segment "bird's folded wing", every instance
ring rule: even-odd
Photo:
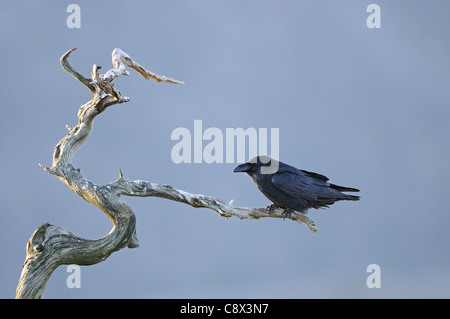
[[[324,176],[324,175],[309,171],[304,170],[300,170],[310,176],[324,181],[328,181],[329,179],[328,177]]]
[[[279,190],[288,195],[295,198],[301,198],[306,200],[311,201],[317,200],[317,196],[313,189],[315,188],[315,185],[311,183],[311,178],[307,174],[300,171],[296,172],[287,170],[279,170],[272,178],[272,182]]]

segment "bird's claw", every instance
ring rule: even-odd
[[[273,204],[270,204],[270,205],[266,207],[266,211],[268,211],[269,215],[271,215],[275,209],[277,207]]]
[[[292,214],[293,214],[293,210],[289,209],[285,209],[283,212],[283,220],[285,220],[285,218],[291,218]]]
[[[292,215],[294,211],[291,209],[284,208],[284,210],[282,214],[283,218],[284,221],[285,219],[286,218],[291,218]],[[273,204],[272,204],[266,207],[266,211],[271,215],[276,208],[282,208]]]

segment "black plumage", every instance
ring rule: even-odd
[[[320,174],[304,170],[300,170],[296,168],[265,156],[260,156],[236,167],[232,172],[244,172],[251,176],[258,188],[272,203],[268,208],[272,211],[277,207],[285,209],[285,215],[289,214],[293,211],[298,211],[304,213],[310,208],[319,208],[328,207],[337,201],[344,200],[349,200],[354,201],[359,200],[359,196],[345,194],[341,192],[359,192],[359,189],[336,185],[328,182],[329,179],[325,176]],[[267,169],[270,173],[264,173]]]

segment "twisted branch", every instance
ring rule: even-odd
[[[94,118],[111,105],[129,102],[130,98],[123,96],[114,87],[113,82],[119,75],[130,75],[125,66],[133,68],[147,79],[183,85],[183,82],[155,74],[147,70],[134,61],[128,54],[117,48],[112,52],[113,68],[102,75],[97,73],[100,67],[94,64],[92,72],[92,79],[83,77],[66,61],[75,48],[68,51],[59,59],[63,69],[90,90],[93,94],[93,98],[78,110],[78,124],[74,128],[67,126],[69,133],[59,141],[54,150],[52,166],[42,168],[49,173],[54,175],[80,196],[103,211],[112,222],[113,226],[110,232],[103,237],[95,240],[84,239],[59,226],[54,226],[45,221],[32,235],[27,243],[26,256],[16,292],[16,298],[42,298],[48,280],[55,269],[62,264],[92,265],[105,260],[114,252],[126,247],[135,248],[140,246],[136,235],[136,220],[133,210],[122,200],[121,196],[159,197],[184,203],[193,207],[201,207],[210,209],[225,217],[235,216],[241,219],[255,219],[263,217],[271,217],[284,218],[283,210],[277,209],[270,213],[264,208],[235,207],[220,199],[199,194],[191,194],[168,185],[161,185],[140,180],[132,181],[124,179],[122,172],[117,180],[103,186],[98,186],[85,179],[77,168],[72,167],[72,160],[76,151],[87,139],[92,129]],[[301,213],[295,213],[287,217],[305,225],[313,232],[317,232],[314,223]]]

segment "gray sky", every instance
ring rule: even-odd
[[[182,126],[193,132],[194,120],[202,120],[203,128],[280,128],[280,160],[293,166],[327,175],[335,183],[362,189],[360,202],[340,202],[325,210],[310,210],[309,215],[319,229],[314,236],[305,226],[282,219],[243,220],[222,218],[214,212],[156,198],[124,198],[137,215],[137,234],[142,247],[118,251],[100,264],[81,268],[81,288],[68,289],[66,266],[59,267],[50,278],[44,298],[384,298],[450,297],[449,210],[450,33],[449,1],[376,1],[381,9],[381,29],[369,29],[366,24],[368,2],[360,1],[183,1],[155,1],[132,1],[126,9],[123,1],[76,1],[81,9],[81,29],[69,29],[66,24],[68,1],[27,1],[3,3],[0,13],[2,52],[0,163],[0,233],[2,262],[0,266],[0,298],[13,298],[25,255],[25,244],[34,230],[45,221],[61,226],[80,236],[92,239],[106,235],[112,226],[104,214],[39,167],[38,163],[49,166],[54,146],[67,132],[65,125],[76,125],[78,107],[91,99],[91,93],[62,70],[58,58],[69,49],[78,47],[68,60],[81,73],[88,77],[94,63],[110,69],[112,49],[120,47],[148,70],[187,82],[182,86],[147,81],[131,69],[131,77],[121,77],[114,83],[121,93],[132,98],[130,103],[113,106],[97,117],[91,137],[76,153],[74,163],[86,178],[99,186],[116,179],[120,166],[126,178],[169,184],[179,189],[234,200],[235,205],[261,207],[270,204],[247,175],[231,173],[237,163],[209,164],[175,164],[171,158],[171,131]],[[368,289],[366,267],[373,263],[381,266],[381,288]]]

